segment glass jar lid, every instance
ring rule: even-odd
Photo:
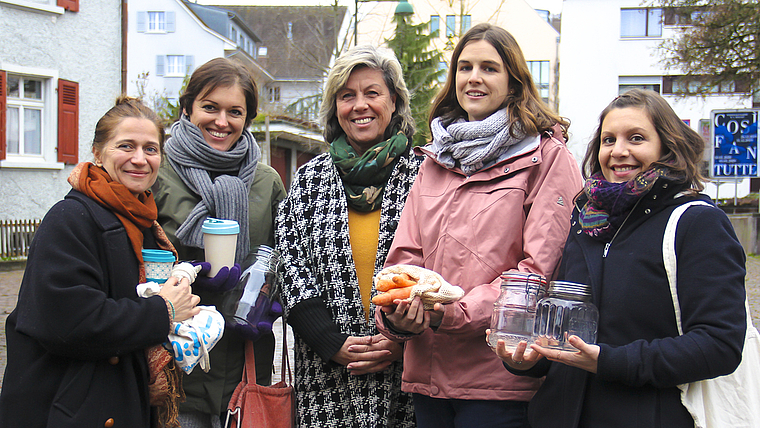
[[[588,301],[591,297],[591,288],[589,285],[564,281],[552,281],[549,287],[548,294],[553,297],[557,297],[572,300]]]

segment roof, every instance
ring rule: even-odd
[[[235,22],[254,42],[258,43],[262,41],[255,32],[231,10],[215,6],[203,5],[183,0],[183,3],[194,12],[203,23],[216,32],[226,37],[229,37],[229,21]]]
[[[334,53],[338,35],[348,7],[341,6],[225,6],[226,9],[232,11],[262,39],[261,45],[267,48],[267,56],[257,56],[256,61],[278,79],[301,79],[308,80],[321,79],[327,71]]]

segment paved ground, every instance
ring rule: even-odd
[[[23,270],[12,270],[8,271],[0,271],[0,386],[5,369],[6,361],[5,320],[16,304],[16,297],[23,274]],[[747,274],[746,283],[753,322],[756,327],[760,329],[760,256],[747,257]],[[274,325],[274,331],[278,337],[277,354],[275,358],[275,374],[272,381],[279,381],[280,374],[281,336],[282,329],[280,321]],[[291,350],[291,362],[292,360],[292,347],[293,335],[289,328],[288,337]]]

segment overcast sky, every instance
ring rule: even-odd
[[[197,0],[197,3],[211,5],[276,5],[280,6],[289,5],[331,5],[333,0]],[[526,0],[526,2],[534,8],[548,10],[553,14],[557,14],[561,13],[562,4],[563,0]],[[353,8],[354,4],[354,0],[339,0],[340,4]],[[414,4],[414,0],[410,0],[411,3]]]

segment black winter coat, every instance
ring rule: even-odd
[[[144,350],[150,346],[166,341],[170,326],[166,305],[162,297],[138,298],[135,288],[138,283],[138,262],[122,225],[113,213],[77,191],[71,191],[64,200],[52,207],[43,220],[33,240],[16,307],[7,319],[6,328],[8,359],[0,400],[0,427],[19,428],[150,427],[151,412],[148,400],[148,370]]]
[[[529,405],[529,418],[532,428],[624,428],[628,427],[665,428],[694,428],[694,421],[681,403],[679,384],[720,376],[733,372],[740,362],[746,328],[745,299],[745,255],[729,221],[723,211],[714,207],[696,206],[689,208],[680,219],[676,233],[677,281],[684,335],[679,337],[662,255],[663,233],[671,212],[679,205],[698,198],[710,201],[708,197],[675,196],[684,188],[661,178],[640,201],[609,245],[606,258],[603,254],[608,243],[596,240],[582,233],[578,221],[578,208],[573,212],[571,232],[566,243],[558,279],[592,285],[592,300],[599,310],[598,342],[600,347],[597,374],[543,359],[528,372],[511,371],[516,374],[546,375],[545,381]],[[581,208],[585,202],[584,197],[576,203]]]

